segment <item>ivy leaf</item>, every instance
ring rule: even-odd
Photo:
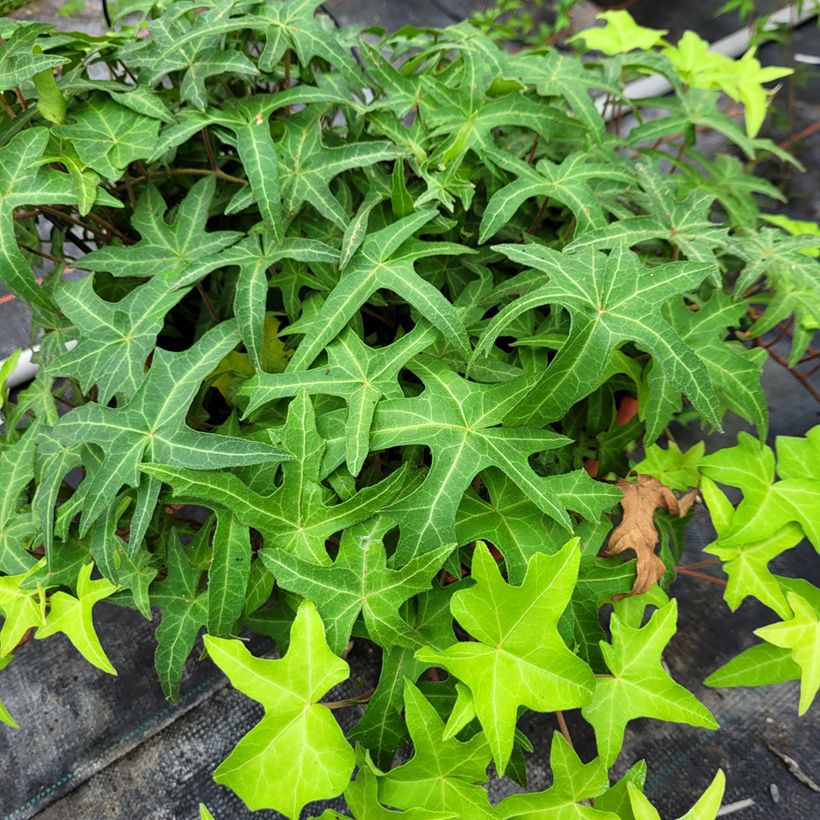
[[[131,219],[131,225],[140,235],[141,239],[135,244],[126,246],[111,244],[85,255],[79,264],[86,270],[109,272],[114,276],[146,278],[161,274],[178,280],[177,287],[182,287],[187,280],[190,284],[225,263],[219,256],[220,252],[238,240],[242,235],[233,231],[206,231],[206,224],[216,185],[214,177],[207,177],[194,184],[177,207],[170,221],[167,206],[160,191],[149,185],[139,201]]]
[[[26,572],[21,574],[0,576],[0,610],[3,614],[4,620],[0,634],[0,659],[12,653],[29,629],[44,625],[44,598],[41,587],[36,589],[24,589],[20,585],[29,578],[44,564],[42,560]]]
[[[718,815],[725,788],[725,776],[722,770],[718,770],[711,784],[691,809],[678,820],[714,820]],[[634,814],[635,820],[660,820],[660,815],[639,788],[632,783],[628,783],[627,786],[632,810]]]
[[[381,780],[381,795],[384,802],[403,809],[420,808],[437,811],[451,811],[462,817],[494,817],[482,783],[486,781],[486,770],[490,760],[489,746],[481,733],[464,743],[455,739],[443,740],[444,724],[433,706],[413,683],[404,679],[405,718],[413,744],[413,755],[409,761],[387,773]]]
[[[623,218],[602,227],[598,227],[579,236],[566,246],[566,252],[592,248],[597,250],[617,247],[621,242],[631,247],[652,240],[666,240],[691,261],[709,265],[714,276],[718,269],[714,249],[726,246],[725,229],[711,222],[710,213],[714,195],[696,191],[683,198],[677,196],[668,176],[664,177],[651,163],[638,163],[638,174],[644,195],[634,197],[648,211],[648,215]]]
[[[88,563],[81,567],[77,580],[77,597],[61,591],[54,592],[49,599],[49,609],[44,625],[38,628],[35,637],[40,640],[57,633],[64,633],[75,647],[90,664],[112,675],[117,674],[101,645],[93,625],[92,611],[95,604],[112,595],[119,587],[106,579],[90,580],[94,564]]]
[[[576,233],[582,235],[594,228],[599,228],[607,223],[596,196],[589,182],[596,179],[606,179],[630,185],[634,182],[633,172],[616,162],[591,162],[589,154],[579,153],[571,154],[559,164],[552,163],[545,159],[540,160],[535,168],[510,154],[488,149],[484,153],[493,164],[506,171],[516,175],[517,179],[494,193],[487,204],[481,219],[479,242],[483,243],[493,236],[510,221],[523,202],[535,196],[547,197],[563,204],[573,213],[577,224]]]
[[[593,677],[590,668],[568,649],[557,631],[558,620],[569,602],[578,572],[580,552],[576,538],[554,555],[537,554],[530,558],[527,573],[521,587],[512,587],[504,581],[486,546],[480,543],[474,551],[472,569],[475,587],[454,593],[450,610],[461,625],[477,641],[456,643],[442,652],[425,648],[417,651],[416,657],[423,662],[444,668],[468,686],[474,698],[476,715],[487,737],[498,771],[504,772],[511,755],[518,707],[522,706],[539,711],[553,711],[579,707],[589,702],[593,688]]]
[[[69,58],[51,54],[44,54],[39,46],[45,33],[51,30],[49,26],[33,24],[17,26],[8,38],[4,40],[3,47],[0,51],[0,93],[12,89],[29,81],[36,75],[47,70],[51,70],[68,62]],[[33,50],[38,45],[37,53]]]
[[[432,324],[467,357],[470,347],[466,332],[456,310],[440,291],[415,272],[414,265],[420,259],[432,256],[460,255],[469,251],[463,246],[447,242],[423,242],[412,238],[413,234],[429,222],[436,211],[424,210],[410,215],[367,236],[342,273],[338,284],[330,293],[316,316],[312,318],[306,328],[300,327],[298,332],[305,334],[289,363],[289,371],[303,370],[311,364],[330,341],[339,334],[367,300],[380,289],[391,290],[415,308],[422,317]]]
[[[376,757],[381,765],[386,768],[390,766],[394,752],[406,738],[406,725],[402,715],[404,678],[415,681],[427,666],[414,658],[414,647],[421,645],[443,649],[454,641],[453,620],[448,606],[456,583],[443,587],[435,586],[406,605],[406,611],[402,613],[408,625],[406,634],[412,647],[392,646],[383,652],[378,685],[367,706],[363,717],[350,733],[350,738],[359,741]]]
[[[746,433],[740,432],[737,447],[726,448],[705,457],[699,464],[703,474],[715,481],[739,488],[743,494],[743,499],[734,514],[730,527],[721,535],[721,539],[740,544],[768,539],[790,522],[798,523],[815,548],[820,550],[820,480],[809,478],[789,478],[775,482],[775,462],[772,450]]]
[[[251,810],[274,809],[291,818],[298,818],[304,805],[311,801],[335,797],[343,791],[354,769],[354,754],[332,712],[317,701],[332,688],[349,677],[348,664],[333,654],[325,643],[323,624],[312,603],[305,601],[299,607],[291,631],[288,653],[280,660],[265,660],[253,657],[241,642],[206,635],[205,644],[211,658],[229,678],[235,689],[262,704],[265,714],[261,721],[243,737],[214,773],[214,781],[233,789]]]
[[[815,248],[818,241],[810,236],[787,236],[782,231],[764,228],[756,232],[746,232],[730,241],[728,250],[745,262],[735,287],[735,292],[741,294],[761,277],[765,277],[769,293],[765,295],[766,309],[748,331],[753,338],[764,334],[793,314],[795,318],[794,335],[788,364],[792,368],[800,359],[820,326],[820,295],[817,288],[818,260],[806,255],[805,250]]]
[[[625,727],[629,721],[639,717],[648,717],[716,729],[717,724],[710,712],[689,692],[673,680],[664,670],[661,659],[662,651],[675,632],[677,613],[677,601],[672,601],[655,611],[647,624],[641,628],[629,625],[613,612],[610,624],[612,643],[600,643],[611,676],[597,676],[592,700],[581,712],[594,729],[599,754],[607,768],[614,762],[622,746]]]
[[[399,372],[411,358],[431,345],[438,335],[431,327],[420,323],[411,332],[389,345],[376,349],[366,346],[353,330],[347,329],[327,347],[327,364],[311,370],[272,374],[259,372],[238,392],[251,398],[245,414],[250,414],[262,405],[280,398],[295,395],[302,388],[310,394],[334,395],[344,399],[348,407],[346,446],[346,461],[351,475],[358,475],[369,450],[369,436],[374,412],[379,401],[382,397],[397,398],[403,395],[397,380]]]
[[[455,517],[463,494],[475,476],[488,467],[497,467],[520,487],[541,510],[567,529],[572,529],[564,505],[574,505],[579,513],[594,518],[613,503],[612,492],[579,472],[545,478],[534,472],[528,461],[527,455],[561,446],[568,440],[556,433],[535,428],[499,427],[502,420],[531,387],[527,376],[509,382],[491,385],[467,381],[431,357],[418,356],[409,367],[425,384],[425,392],[414,398],[383,400],[376,409],[371,438],[371,450],[381,450],[400,445],[423,444],[432,450],[432,465],[421,484],[391,508],[390,515],[398,521],[402,531],[395,558],[400,564],[441,544],[455,542]]]
[[[10,575],[27,572],[35,563],[36,559],[29,554],[27,549],[38,528],[30,510],[23,509],[21,503],[21,495],[34,476],[34,460],[36,431],[23,435],[11,448],[0,453],[0,473],[3,477],[0,487],[0,571]]]
[[[88,403],[67,413],[54,428],[54,435],[63,446],[73,448],[83,444],[93,444],[103,452],[102,464],[79,485],[86,498],[80,528],[82,535],[111,503],[123,485],[137,488],[137,502],[132,520],[130,546],[135,550],[141,541],[158,496],[160,485],[153,477],[141,481],[138,467],[144,461],[164,463],[174,467],[201,469],[285,460],[289,454],[272,446],[243,439],[195,431],[185,424],[185,415],[203,379],[238,341],[233,322],[225,322],[208,331],[187,351],[175,353],[157,350],[145,379],[131,400],[124,406],[113,408],[94,403]]]
[[[309,396],[303,391],[290,404],[286,423],[281,430],[281,444],[294,458],[282,467],[282,482],[269,494],[263,495],[251,489],[238,477],[232,474],[185,469],[159,464],[145,465],[142,471],[173,486],[175,498],[231,512],[244,526],[258,530],[264,539],[266,551],[284,550],[315,564],[330,564],[325,542],[333,534],[371,517],[391,501],[400,490],[405,478],[405,471],[400,469],[376,485],[364,488],[346,500],[334,505],[326,503],[326,493],[321,484],[321,465],[325,442],[316,430],[315,414]],[[229,442],[234,440],[220,436]]]
[[[738,326],[747,306],[731,300],[729,296],[718,291],[706,302],[694,310],[682,300],[668,301],[661,312],[689,348],[696,350],[704,364],[721,404],[755,425],[761,438],[765,438],[768,428],[768,408],[761,380],[762,368],[768,357],[762,349],[747,349],[742,343],[730,341],[726,338],[731,328]],[[646,376],[649,389],[648,406],[642,413],[654,430],[680,408],[678,398],[668,391],[666,374],[653,363]]]
[[[346,529],[342,536],[337,556],[331,566],[313,564],[281,550],[266,550],[261,554],[265,564],[273,574],[279,586],[314,601],[324,622],[328,624],[327,635],[330,649],[339,655],[346,648],[355,621],[361,612],[369,638],[385,647],[396,645],[414,645],[412,632],[400,615],[401,605],[410,598],[430,588],[431,581],[455,546],[450,544],[415,558],[398,569],[388,567],[383,537],[393,524],[376,516],[368,522]]]
[[[160,121],[140,114],[113,101],[109,96],[96,95],[72,110],[66,123],[53,128],[51,133],[71,144],[82,163],[110,181],[117,181],[131,162],[148,158],[153,154],[158,138]]]
[[[221,256],[221,266],[236,265],[239,269],[233,304],[241,338],[256,369],[269,370],[261,360],[265,337],[266,305],[269,288],[276,287],[282,291],[286,311],[290,317],[295,314],[301,285],[315,286],[317,282],[307,277],[290,277],[290,284],[286,284],[284,271],[280,269],[270,284],[268,280],[268,269],[283,259],[337,265],[339,258],[338,251],[325,243],[315,239],[289,238],[277,243],[270,232],[265,231],[260,235],[251,235],[224,251]]]
[[[700,476],[698,469],[698,465],[705,453],[705,442],[697,442],[684,453],[674,441],[669,441],[668,446],[665,450],[656,444],[649,445],[646,449],[644,459],[633,466],[632,470],[636,473],[650,476],[671,489],[684,492],[699,484]]]
[[[322,17],[315,15],[315,11],[321,4],[320,0],[294,0],[284,3],[273,0],[268,0],[255,9],[253,16],[247,19],[247,24],[264,34],[266,42],[258,61],[261,69],[270,73],[280,62],[287,50],[293,49],[301,65],[307,67],[314,58],[318,57],[344,73],[349,79],[358,80],[361,75],[350,53],[343,45],[337,31],[328,29]]]
[[[0,148],[0,281],[13,293],[35,308],[50,311],[52,306],[45,290],[37,287],[31,266],[18,248],[15,234],[13,212],[28,204],[46,205],[63,204],[75,204],[77,200],[69,175],[47,167],[43,154],[49,139],[49,129],[37,127],[21,131]]]
[[[731,610],[735,611],[748,596],[753,596],[785,618],[791,615],[784,591],[777,579],[768,569],[769,562],[785,551],[794,547],[802,541],[803,533],[800,527],[793,523],[787,524],[770,536],[748,541],[737,542],[730,537],[725,537],[731,527],[734,512],[729,501],[709,478],[702,477],[701,491],[719,538],[712,544],[704,548],[705,552],[715,555],[723,561],[722,568],[729,578],[724,593],[724,598]],[[723,508],[726,512],[718,513],[719,508]]]
[[[665,44],[663,37],[669,31],[653,29],[637,24],[628,11],[622,10],[601,12],[596,15],[596,19],[604,20],[606,24],[602,27],[588,28],[570,37],[569,43],[583,38],[588,49],[599,51],[609,56],[634,50],[647,51],[657,46]]]
[[[621,342],[631,341],[651,353],[657,366],[665,371],[668,385],[686,393],[703,416],[718,426],[717,406],[705,367],[661,316],[660,306],[663,302],[700,284],[708,273],[708,267],[697,263],[669,263],[653,268],[644,266],[637,256],[620,244],[607,256],[588,250],[572,254],[562,254],[539,245],[500,245],[494,247],[512,260],[546,274],[548,282],[510,303],[493,318],[476,346],[476,355],[486,352],[494,341],[513,320],[525,312],[543,305],[561,305],[571,313],[572,324],[569,336],[538,382],[507,417],[508,422],[543,424],[564,417],[573,404],[597,386],[614,349]],[[646,435],[651,441],[661,430],[649,429]]]
[[[352,168],[363,168],[382,161],[394,159],[400,153],[392,143],[387,141],[347,142],[338,146],[328,146],[323,143],[320,115],[311,108],[307,108],[304,112],[287,120],[284,136],[277,145],[280,161],[283,201],[289,215],[294,216],[306,201],[323,216],[342,228],[348,224],[349,216],[337,198],[330,192],[330,184],[337,175]]]
[[[241,24],[233,12],[238,11],[237,4],[230,2],[221,2],[192,16],[181,14],[164,14],[150,22],[148,29],[150,36],[120,49],[120,56],[130,64],[144,68],[140,81],[153,86],[174,71],[182,71],[183,75],[179,86],[181,98],[202,111],[208,102],[205,80],[213,76],[236,74],[251,77],[258,73],[254,64],[242,51],[234,49],[221,49],[225,34],[237,28]]]
[[[519,584],[523,581],[530,558],[536,553],[555,551],[550,545],[565,542],[569,533],[536,506],[528,495],[518,487],[517,483],[496,468],[486,468],[480,475],[489,496],[489,502],[482,499],[472,488],[468,488],[463,495],[456,518],[457,542],[462,545],[481,540],[489,542],[502,553],[509,583]]]
[[[756,686],[780,683],[801,678],[801,669],[792,657],[792,652],[790,648],[764,642],[753,645],[733,658],[706,678],[705,684],[713,687]]]
[[[586,805],[579,805],[580,801],[592,800],[605,792],[610,787],[607,771],[598,758],[584,765],[572,747],[559,733],[554,733],[551,746],[550,763],[553,776],[553,785],[545,791],[510,796],[501,801],[495,809],[500,818],[527,818],[548,817],[555,820],[615,820],[619,815]]]
[[[183,667],[192,650],[200,630],[206,623],[208,616],[208,590],[200,590],[201,570],[191,566],[183,547],[177,538],[173,537],[168,541],[167,564],[167,576],[163,580],[152,585],[150,589],[150,598],[153,605],[161,608],[162,618],[156,630],[157,647],[155,654],[155,664],[159,680],[166,698],[172,703],[178,703]]]
[[[116,395],[121,402],[131,399],[145,378],[145,364],[155,346],[157,336],[163,326],[167,312],[191,290],[193,283],[185,284],[176,276],[158,275],[143,285],[133,288],[119,302],[111,303],[101,298],[95,291],[93,277],[62,282],[56,292],[56,301],[62,312],[78,330],[79,341],[75,347],[62,353],[46,366],[46,372],[54,376],[71,377],[77,379],[84,393],[88,393],[92,386],[97,385],[99,404],[106,404]]]
[[[755,630],[755,634],[773,645],[791,650],[791,657],[801,670],[801,690],[799,708],[799,714],[804,714],[811,706],[820,684],[820,618],[814,606],[801,596],[789,590],[787,594],[788,603],[793,613],[792,617],[782,622],[769,625]]]

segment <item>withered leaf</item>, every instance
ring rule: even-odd
[[[624,493],[621,503],[623,510],[623,519],[611,533],[606,550],[610,556],[632,549],[637,555],[637,573],[631,594],[645,593],[654,583],[662,578],[665,572],[665,565],[654,551],[658,541],[658,533],[655,527],[653,517],[656,510],[661,508],[681,517],[687,513],[696,498],[697,491],[691,491],[680,499],[676,498],[671,489],[653,477],[639,474],[636,482],[621,480],[615,485]]]

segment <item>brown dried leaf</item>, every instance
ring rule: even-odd
[[[624,494],[621,504],[623,509],[623,520],[611,533],[607,546],[608,554],[613,555],[632,549],[637,555],[637,575],[631,594],[640,594],[646,591],[665,574],[665,566],[655,552],[659,537],[653,519],[655,509],[664,508],[674,515],[684,516],[696,498],[696,492],[689,493],[679,501],[668,487],[653,477],[646,475],[638,475],[637,482],[618,481],[616,485]]]

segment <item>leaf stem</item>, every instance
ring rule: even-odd
[[[726,587],[728,582],[725,580],[682,566],[678,566],[676,569],[678,573],[700,579],[722,587]]]
[[[555,712],[556,720],[560,731],[564,738],[573,749],[575,748],[563,711],[559,710]]]

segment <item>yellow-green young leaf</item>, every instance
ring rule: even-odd
[[[484,784],[491,755],[488,744],[482,733],[477,734],[465,743],[455,739],[443,740],[444,724],[433,706],[416,686],[405,677],[404,685],[405,720],[413,745],[413,754],[409,761],[388,772],[381,780],[381,797],[384,803],[404,809],[422,808],[434,811],[452,811],[462,818],[490,818],[495,816],[489,802]]]
[[[792,617],[782,622],[769,625],[755,630],[755,634],[772,644],[791,650],[792,659],[801,669],[801,690],[799,706],[799,714],[803,714],[809,709],[820,686],[820,618],[814,606],[803,597],[793,592],[787,592],[787,599],[793,613]]]
[[[618,814],[579,802],[586,801],[591,802],[609,788],[609,780],[606,768],[598,757],[585,765],[563,736],[556,732],[553,736],[550,755],[550,765],[553,777],[553,785],[545,791],[510,796],[499,803],[496,809],[497,815],[505,820],[516,818],[549,818],[553,820],[617,820]]]
[[[530,559],[526,576],[520,587],[509,586],[503,579],[496,563],[483,543],[479,543],[473,555],[472,574],[476,586],[454,593],[450,609],[460,625],[477,640],[456,643],[443,651],[425,648],[416,652],[417,659],[445,669],[466,684],[472,691],[476,714],[488,739],[498,771],[504,772],[512,751],[518,708],[524,706],[537,711],[553,711],[579,707],[590,701],[595,681],[591,669],[568,649],[558,632],[557,624],[570,599],[577,576],[580,557],[579,540],[573,539],[556,555],[536,554]]]
[[[725,776],[722,770],[718,770],[711,784],[691,809],[677,820],[716,820],[725,788]],[[627,786],[632,810],[635,820],[661,820],[660,815],[640,789],[630,782]]]
[[[32,79],[38,94],[37,109],[44,118],[58,125],[64,121],[67,108],[66,101],[61,92],[54,77],[53,69],[49,68],[34,75]]]
[[[705,457],[700,463],[702,473],[717,482],[739,488],[743,493],[743,499],[735,512],[729,529],[721,534],[721,539],[738,544],[753,542],[771,537],[790,522],[798,523],[815,548],[820,549],[820,477],[817,473],[817,463],[806,465],[799,474],[775,481],[775,459],[771,449],[748,434],[741,431],[736,447],[722,449]]]
[[[800,680],[801,670],[792,657],[791,649],[764,642],[749,647],[710,675],[704,682],[708,686],[719,687],[767,685],[793,680]]]
[[[591,702],[582,708],[582,714],[594,728],[599,755],[607,767],[615,761],[622,746],[625,728],[628,722],[639,717],[648,717],[715,729],[718,725],[710,712],[689,692],[673,680],[663,668],[661,658],[663,650],[675,632],[678,602],[672,601],[656,611],[643,628],[626,625],[614,612],[611,619],[612,644],[600,643],[610,674],[595,678],[595,691]]]
[[[354,753],[331,711],[317,702],[333,687],[348,678],[348,664],[333,654],[325,641],[323,624],[312,602],[303,601],[292,625],[288,653],[280,660],[264,660],[252,656],[241,641],[205,636],[205,644],[211,658],[229,678],[234,688],[262,704],[266,712],[261,721],[243,737],[214,773],[215,781],[232,789],[251,810],[274,809],[295,820],[307,802],[335,797],[345,789],[354,767]]]
[[[670,441],[666,450],[655,443],[646,448],[646,457],[632,468],[635,473],[650,475],[672,489],[683,491],[698,485],[700,476],[697,468],[698,464],[705,454],[705,442],[698,442],[684,454],[675,442]]]
[[[583,38],[588,49],[596,50],[611,55],[637,50],[646,51],[665,43],[663,37],[668,31],[649,28],[637,24],[628,11],[622,10],[600,12],[595,18],[607,21],[605,26],[586,29],[574,35],[568,42],[573,42]]]
[[[21,589],[21,584],[44,566],[46,559],[42,559],[24,574],[8,576],[0,576],[0,611],[3,615],[4,619],[0,633],[0,658],[9,655],[14,649],[29,629],[42,626],[45,620],[44,613],[44,596],[41,588],[29,589]]]
[[[38,628],[35,638],[42,639],[57,633],[64,633],[75,647],[89,663],[106,672],[113,675],[117,673],[104,651],[94,628],[92,617],[92,611],[95,604],[111,595],[118,590],[118,586],[105,579],[91,580],[93,562],[82,565],[77,580],[77,597],[61,591],[53,593],[49,599],[50,608],[44,626]]]
[[[210,811],[205,804],[201,803],[199,805],[199,810],[200,820],[215,820],[214,816]]]
[[[19,724],[14,719],[5,705],[3,703],[0,699],[0,722],[10,726],[13,728],[19,728]],[[11,661],[13,657],[11,654],[5,657],[0,657],[0,670],[6,667]]]

